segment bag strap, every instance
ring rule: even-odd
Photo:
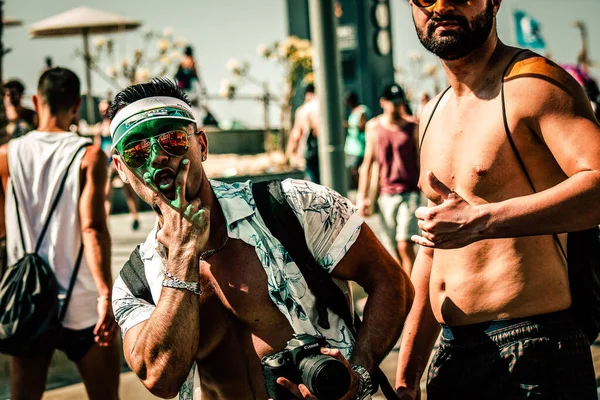
[[[131,254],[128,260],[120,271],[120,275],[126,285],[134,297],[142,299],[153,305],[155,304],[152,297],[148,282],[145,275],[144,265],[139,252],[140,246],[139,244]]]
[[[40,248],[48,228],[52,217],[55,210],[63,193],[65,184],[68,177],[69,171],[77,156],[82,149],[90,145],[90,143],[86,143],[78,148],[75,152],[66,169],[63,177],[60,183],[59,189],[50,209],[47,219],[42,229],[35,248],[35,253],[37,253]]]
[[[18,201],[15,189],[14,182],[12,185],[12,190],[14,198],[16,211],[17,220],[20,236],[22,247],[24,253],[27,253],[25,246],[27,246],[25,244],[24,237],[21,224],[21,220]]]
[[[273,181],[257,182],[252,184],[252,190],[256,206],[260,214],[271,233],[279,240],[296,264],[314,295],[318,307],[325,307],[325,313],[328,307],[343,319],[350,330],[356,338],[361,325],[360,319],[356,312],[353,319],[345,296],[329,274],[319,267],[307,245],[303,229],[294,212],[290,206],[281,185],[281,180],[271,180]],[[398,399],[395,391],[380,368],[376,367],[372,378],[379,386],[387,399]]]
[[[448,86],[442,93],[439,97],[435,104],[431,114],[425,127],[423,134],[419,143],[419,154],[420,154],[422,146],[423,143],[430,124],[437,109],[441,101],[445,95],[451,88],[451,86]]]
[[[501,83],[501,95],[503,119],[504,127],[509,143],[523,172],[530,186],[534,193],[537,193],[535,187],[522,158],[514,142],[508,123],[505,101],[504,79],[510,67],[519,56],[529,50],[523,49],[513,55],[503,73]],[[557,234],[552,234],[554,240],[558,246],[565,260],[567,260],[567,255],[559,239]]]
[[[304,235],[304,231],[299,221],[292,210],[282,189],[280,180],[253,183],[252,188],[254,199],[258,210],[270,231],[281,243],[297,265],[314,295],[319,325],[326,329],[330,328],[327,309],[328,306],[345,321],[348,326],[352,326],[352,317],[348,310],[346,299],[337,286],[332,280],[327,272],[320,268],[308,248]]]
[[[76,280],[81,262],[84,248],[83,243],[81,243],[74,269],[72,273],[64,302],[60,311],[59,318],[60,323],[64,320],[66,313],[71,297]]]

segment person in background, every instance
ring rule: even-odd
[[[19,232],[21,226],[24,243],[36,244],[65,172],[67,177],[62,195],[52,215],[46,236],[37,252],[53,270],[61,287],[68,288],[79,254],[83,254],[57,344],[35,355],[10,357],[10,384],[11,398],[33,400],[42,398],[49,368],[55,348],[65,353],[69,360],[75,362],[90,400],[116,400],[118,396],[120,366],[119,347],[116,337],[117,327],[111,305],[112,278],[111,273],[111,242],[104,211],[104,188],[106,177],[106,156],[97,146],[87,145],[91,141],[67,130],[78,114],[81,102],[79,79],[71,70],[58,67],[47,70],[39,79],[37,94],[32,99],[40,118],[39,128],[0,147],[0,204],[3,210],[0,214],[0,237],[6,237],[8,265],[14,265],[31,247],[24,249]],[[66,169],[75,155],[75,161],[69,170]]]
[[[42,69],[41,73],[43,73],[47,70],[53,68],[53,60],[51,56],[46,56],[44,60],[44,65]]]
[[[104,151],[107,156],[107,177],[105,193],[105,209],[107,217],[110,215],[112,204],[112,199],[114,180],[120,178],[112,162],[111,143],[110,128],[110,121],[108,117],[108,111],[111,103],[107,100],[101,100],[98,106],[102,121],[96,125],[96,131],[94,139],[94,143],[99,146]],[[138,198],[129,184],[123,182],[122,187],[126,202],[131,215],[131,228],[136,232],[140,227],[138,212]]]
[[[351,188],[355,190],[358,186],[359,172],[359,168],[363,161],[366,143],[365,134],[365,127],[367,122],[370,118],[370,111],[368,107],[360,103],[358,96],[355,92],[348,92],[345,97],[345,103],[351,110],[346,124],[347,132],[344,149],[346,156],[346,167],[350,169],[351,175]]]
[[[177,83],[178,87],[184,91],[192,101],[193,104],[198,105],[200,94],[206,94],[206,90],[200,77],[193,53],[193,49],[191,46],[187,46],[184,51],[184,54],[174,78]]]
[[[287,151],[288,157],[292,157],[300,153],[304,153],[306,179],[316,183],[320,183],[320,175],[318,145],[319,103],[318,98],[315,93],[315,86],[311,83],[306,85],[304,103],[296,110],[294,123],[288,144]]]
[[[423,92],[421,95],[420,102],[416,113],[416,117],[417,121],[420,121],[421,115],[424,108],[428,103],[431,99],[431,97],[428,92]]]
[[[8,120],[7,132],[11,138],[16,138],[21,136],[36,128],[38,124],[38,120],[36,112],[34,110],[24,107],[21,103],[25,88],[23,84],[18,80],[10,80],[4,84],[4,103],[6,116]]]
[[[375,165],[379,165],[379,195],[378,202],[385,228],[390,239],[395,243],[398,257],[405,272],[410,276],[415,258],[415,253],[411,237],[419,233],[418,221],[414,214],[420,203],[420,192],[418,188],[418,159],[417,142],[418,126],[413,117],[403,90],[398,84],[392,84],[385,88],[379,102],[384,112],[366,123],[366,149],[363,163],[360,169],[360,176],[357,197],[357,208],[362,215],[369,215],[372,211],[368,192],[371,185],[372,169]]]
[[[584,69],[580,67],[567,64],[564,64],[560,66],[565,69],[570,75],[574,77],[577,82],[581,85],[589,99],[595,114],[596,118],[600,121],[600,89],[596,80],[589,75]]]

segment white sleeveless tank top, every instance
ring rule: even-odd
[[[17,219],[13,189],[14,185],[19,204],[20,220],[27,252],[33,252],[67,167],[76,151],[84,144],[91,141],[70,132],[52,133],[33,131],[24,136],[8,142],[8,161],[10,176],[5,194],[6,202],[5,206],[7,241],[7,256],[8,266],[17,262],[24,254],[22,247]],[[69,170],[63,193],[51,220],[38,254],[47,261],[56,274],[59,283],[64,290],[68,287],[81,244],[81,228],[79,215],[80,179],[80,166],[85,150],[80,150]],[[91,327],[97,323],[97,290],[86,260],[83,255],[76,281],[63,323],[66,328],[77,330]]]

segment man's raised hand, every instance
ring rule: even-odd
[[[463,247],[484,238],[485,221],[481,218],[482,214],[476,205],[472,205],[443,183],[430,171],[427,174],[427,180],[430,187],[440,196],[441,202],[432,207],[421,207],[416,210],[415,214],[418,220],[418,226],[422,231],[422,235],[413,235],[411,239],[417,244],[427,247],[445,249],[458,248]]]
[[[186,189],[187,179],[190,167],[188,159],[183,159],[179,166],[174,183],[175,187],[175,197],[173,200],[167,199],[156,185],[150,173],[146,172],[143,177],[146,184],[155,194],[154,202],[159,209],[162,216],[162,227],[157,236],[157,239],[168,248],[174,245],[181,245],[190,244],[195,250],[199,251],[204,248],[208,239],[210,232],[210,210],[208,206],[202,206],[200,199],[193,199],[188,201],[186,198]]]

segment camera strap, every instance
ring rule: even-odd
[[[294,212],[288,203],[287,198],[281,186],[281,179],[252,183],[252,191],[256,206],[266,225],[274,237],[278,239],[295,262],[315,297],[317,306],[318,318],[318,324],[329,329],[327,308],[331,309],[335,314],[342,318],[356,339],[362,322],[356,312],[353,317],[345,295],[326,271],[319,267],[317,262],[308,248],[302,227]],[[374,385],[379,385],[386,399],[397,399],[396,393],[381,369],[377,366],[372,377]]]

